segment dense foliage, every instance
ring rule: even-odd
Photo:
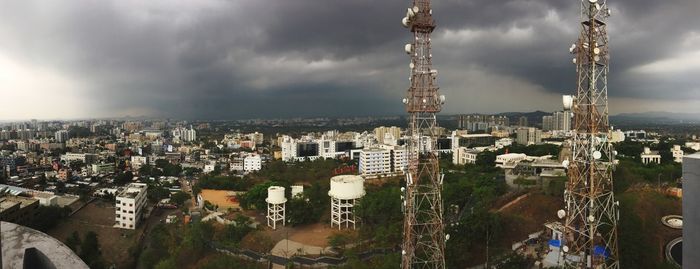
[[[360,201],[355,210],[357,216],[361,221],[362,225],[360,231],[360,235],[366,240],[373,240],[377,247],[393,247],[397,245],[401,242],[401,236],[403,225],[403,216],[401,200],[401,192],[398,186],[387,185],[377,190],[370,190]]]

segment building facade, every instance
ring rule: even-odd
[[[142,217],[146,207],[147,185],[144,183],[131,183],[116,196],[116,223],[114,227],[126,229],[136,229]]]

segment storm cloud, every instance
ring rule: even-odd
[[[383,0],[284,0],[113,1],[82,0],[68,1],[0,0],[0,119],[109,117],[114,116],[148,116],[193,119],[223,119],[306,116],[384,115],[404,113],[400,101],[408,86],[408,59],[401,47],[412,38],[399,23],[411,1]],[[476,0],[470,1],[434,0],[433,8],[438,27],[433,35],[434,66],[439,70],[438,83],[448,99],[444,113],[489,113],[505,111],[554,110],[561,108],[560,95],[574,92],[575,72],[567,49],[576,38],[579,30],[579,0]],[[700,21],[696,18],[700,3],[696,0],[653,1],[649,0],[608,0],[613,12],[609,25],[612,56],[609,82],[610,107],[612,113],[646,111],[700,112]]]

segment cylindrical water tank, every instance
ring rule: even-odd
[[[281,204],[286,202],[287,200],[285,196],[285,189],[284,187],[276,186],[271,186],[269,187],[268,188],[268,195],[266,201],[267,203],[276,204]]]
[[[298,195],[303,195],[303,191],[304,187],[303,185],[295,185],[291,186],[291,194],[293,198],[297,196]]]
[[[329,196],[339,199],[357,199],[362,197],[365,195],[364,184],[364,180],[361,176],[355,175],[338,175],[340,176],[335,176],[330,179],[330,187]]]

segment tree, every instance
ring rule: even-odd
[[[261,211],[266,209],[267,205],[265,200],[267,197],[267,189],[271,186],[284,186],[288,188],[288,184],[282,184],[278,182],[270,181],[254,186],[244,194],[240,198],[241,207],[247,209],[254,208]]]
[[[80,257],[91,269],[98,268],[104,268],[104,263],[101,256],[101,252],[97,234],[93,231],[89,231],[86,235],[80,246]]]
[[[133,178],[133,174],[131,171],[127,171],[117,175],[114,180],[114,184],[119,185],[124,185],[128,183],[132,182]]]
[[[384,187],[376,191],[367,192],[365,196],[361,198],[355,209],[355,213],[363,224],[360,229],[360,235],[365,238],[374,239],[376,244],[383,247],[389,247],[397,244],[401,242],[402,222],[403,218],[401,200],[401,192],[398,187],[391,186],[389,187]]]
[[[321,216],[317,216],[314,212],[314,209],[312,204],[311,204],[306,196],[300,197],[295,197],[288,201],[287,206],[287,213],[286,217],[289,224],[294,226],[312,223],[319,220],[317,219]]]
[[[28,226],[39,231],[46,232],[57,225],[62,219],[68,216],[70,212],[70,208],[66,207],[52,206],[40,206],[36,209],[35,216]]]
[[[185,202],[186,201],[192,198],[192,196],[186,192],[180,191],[171,195],[170,200],[171,202],[179,207],[183,206]]]
[[[73,231],[73,232],[66,240],[66,245],[72,250],[77,254],[79,249],[78,249],[81,244],[81,240],[79,235],[77,231]]]
[[[70,169],[76,171],[81,171],[82,167],[85,166],[84,162],[81,160],[73,160],[75,161],[71,161],[69,164]]]

